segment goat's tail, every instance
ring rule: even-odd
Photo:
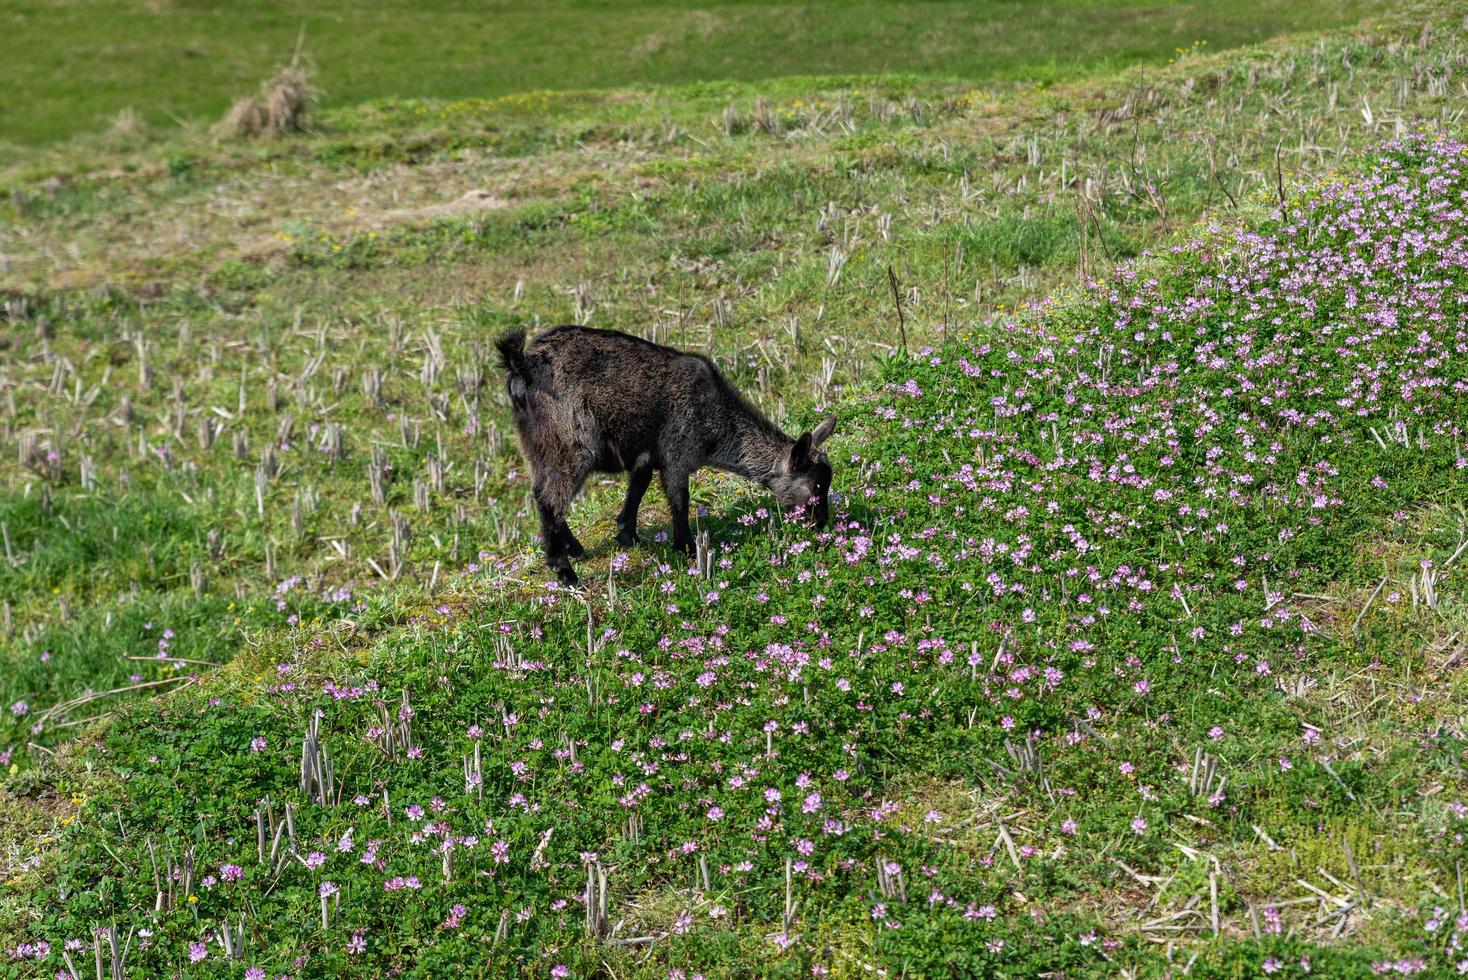
[[[526,400],[526,395],[531,382],[530,368],[524,353],[525,333],[524,328],[513,328],[502,335],[494,342],[499,354],[502,367],[506,373],[509,391],[512,401],[522,405]]]

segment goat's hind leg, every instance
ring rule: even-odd
[[[562,531],[563,520],[556,515],[554,507],[542,499],[537,495],[536,504],[540,519],[544,551],[548,567],[555,573],[559,581],[567,585],[576,585],[579,580],[570,562],[570,555],[565,536]]]
[[[534,494],[539,515],[547,564],[562,584],[574,586],[580,582],[569,560],[584,554],[584,549],[571,532],[566,520],[570,502],[584,477],[582,473],[580,478],[566,483],[550,482],[535,484]]]

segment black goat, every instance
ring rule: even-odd
[[[695,550],[688,517],[690,475],[705,465],[730,471],[767,487],[785,512],[803,510],[820,526],[826,525],[832,469],[821,446],[835,427],[831,417],[795,440],[783,433],[727,382],[707,356],[685,353],[618,332],[563,325],[539,335],[526,347],[524,330],[511,330],[497,341],[522,450],[530,466],[548,564],[563,584],[578,583],[570,561],[585,552],[565,522],[570,506],[590,471],[630,473],[627,495],[617,520],[619,545],[635,544],[637,512],[654,470],[659,471],[672,516],[674,546],[689,554]]]

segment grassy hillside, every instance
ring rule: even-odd
[[[111,135],[4,171],[0,496],[0,976],[89,969],[95,927],[116,922],[130,976],[439,975],[454,961],[479,972],[725,975],[756,961],[771,973],[933,972],[932,955],[962,949],[973,972],[1239,975],[1265,968],[1333,976],[1454,964],[1460,768],[1465,377],[1461,146],[1407,135],[1454,121],[1467,49],[1457,11],[1426,4],[1377,23],[1017,94],[909,77],[826,79],[441,102],[385,100],[325,113],[311,137],[243,144]],[[503,325],[585,319],[708,352],[771,413],[793,425],[835,409],[843,521],[819,538],[770,521],[762,497],[711,475],[694,486],[719,555],[706,582],[657,546],[620,555],[608,545],[618,486],[593,486],[572,515],[589,554],[586,594],[547,589],[486,340]]]
[[[379,103],[325,117],[322,136],[296,142],[218,145],[188,141],[119,154],[115,170],[11,178],[4,225],[11,298],[0,387],[5,565],[0,567],[0,702],[46,706],[175,676],[152,659],[165,628],[172,657],[218,663],[290,615],[325,615],[365,589],[434,585],[484,550],[505,556],[533,546],[523,466],[507,433],[503,397],[483,354],[489,335],[509,324],[585,319],[708,352],[775,417],[809,411],[870,383],[873,365],[895,350],[963,329],[984,315],[1097,272],[1183,230],[1204,211],[1258,210],[1285,178],[1330,173],[1356,150],[1411,122],[1449,119],[1458,109],[1452,72],[1465,56],[1461,21],[1421,8],[1376,28],[1292,41],[1012,98],[909,81],[784,82],[759,95],[733,84],[669,92],[451,103]],[[0,727],[0,752],[71,735],[28,714]],[[611,517],[612,495],[594,491],[576,518],[589,524]],[[70,723],[109,709],[126,694],[68,710]],[[694,488],[709,505],[721,485],[708,479]]]
[[[347,616],[276,630],[207,681],[135,708],[126,724],[94,731],[90,774],[66,760],[65,844],[20,878],[31,917],[15,956],[46,962],[101,921],[146,928],[129,960],[150,975],[232,976],[247,968],[433,976],[464,962],[477,974],[727,975],[760,961],[764,975],[856,975],[864,971],[1108,975],[1129,964],[1160,973],[1162,950],[1197,973],[1371,976],[1377,967],[1449,969],[1464,928],[1447,908],[1461,857],[1460,681],[1468,381],[1462,198],[1468,191],[1465,145],[1412,137],[1386,147],[1361,175],[1315,185],[1258,227],[1206,229],[1163,259],[1117,272],[1077,302],[1041,305],[883,365],[881,385],[844,405],[847,478],[834,529],[817,535],[776,521],[754,500],[706,522],[716,546],[711,575],[699,576],[655,551],[612,557],[604,582],[578,594],[539,584],[533,559],[486,558],[427,605],[372,597]]]
[[[7,4],[0,21],[25,55],[0,62],[0,85],[8,95],[0,111],[0,150],[20,148],[119,125],[125,128],[214,119],[289,56],[303,35],[319,69],[319,84],[328,105],[347,106],[386,96],[450,99],[490,97],[533,90],[686,83],[715,78],[750,80],[793,75],[918,72],[973,81],[1015,80],[1034,84],[1070,77],[1078,70],[1161,62],[1202,39],[1217,49],[1255,42],[1287,31],[1338,26],[1389,6],[1370,0],[1314,0],[1285,4],[1248,0],[1227,4],[1125,0],[1055,0],[1043,3],[867,2],[638,2],[595,0],[546,0],[530,5],[502,2],[255,2],[247,3],[18,0]]]

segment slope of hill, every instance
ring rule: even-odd
[[[189,141],[117,155],[111,169],[85,172],[60,157],[39,176],[11,175],[0,232],[10,293],[0,390],[0,522],[7,561],[0,568],[0,702],[27,712],[0,716],[0,750],[23,762],[144,684],[171,684],[183,659],[217,664],[290,616],[339,615],[363,590],[431,586],[483,549],[505,555],[531,546],[519,456],[506,445],[503,399],[482,354],[489,334],[509,323],[585,319],[708,352],[777,419],[837,399],[910,333],[914,343],[1052,290],[1177,234],[1201,213],[1257,210],[1286,179],[1328,173],[1358,148],[1415,121],[1451,121],[1467,47],[1456,11],[1424,5],[1378,25],[1218,56],[1190,55],[1177,65],[1012,97],[909,80],[713,85],[669,92],[552,96],[448,104],[382,103],[329,115],[314,138],[241,145]],[[577,520],[607,520],[616,502],[595,487]],[[721,500],[720,483],[700,481],[700,503]],[[114,692],[37,721],[57,704]]]
[[[5,388],[4,611],[0,709],[0,977],[84,973],[111,926],[126,975],[272,976],[497,974],[727,975],[754,961],[772,975],[930,974],[949,959],[980,973],[1357,975],[1454,969],[1460,937],[1461,688],[1465,443],[1463,147],[1446,137],[1413,135],[1406,120],[1450,116],[1465,48],[1454,11],[1425,6],[1394,22],[1005,101],[908,81],[780,84],[536,101],[434,105],[386,103],[330,116],[325,133],[299,143],[139,150],[113,172],[11,177]],[[597,322],[709,349],[775,413],[836,405],[843,518],[828,535],[782,525],[726,481],[699,485],[717,554],[705,578],[654,546],[620,555],[601,540],[616,488],[593,487],[575,515],[593,549],[587,594],[546,589],[520,504],[524,485],[480,346],[503,323],[594,314]],[[1217,218],[1089,288],[1043,298],[1049,287],[1171,238],[1209,208]],[[1286,181],[1337,167],[1270,215]],[[1360,158],[1385,127],[1398,141]],[[1016,315],[981,311],[1037,296]]]
[[[278,632],[203,683],[131,711],[128,724],[97,731],[62,848],[23,881],[37,915],[16,955],[48,962],[100,923],[120,923],[144,972],[438,975],[455,963],[549,975],[721,975],[758,959],[767,974],[1103,971],[1168,955],[1195,968],[1370,976],[1375,965],[1449,967],[1463,932],[1445,909],[1461,854],[1463,799],[1458,711],[1468,368],[1464,145],[1412,135],[1387,146],[1364,175],[1315,185],[1258,229],[1209,228],[1162,259],[1118,271],[1081,302],[1039,306],[956,342],[887,361],[880,390],[849,404],[839,452],[849,474],[835,527],[822,535],[779,524],[754,503],[712,523],[715,559],[702,577],[649,551],[613,557],[606,582],[581,595],[535,585],[506,589],[524,562],[486,559],[435,606],[405,614],[370,599],[356,618]]]

